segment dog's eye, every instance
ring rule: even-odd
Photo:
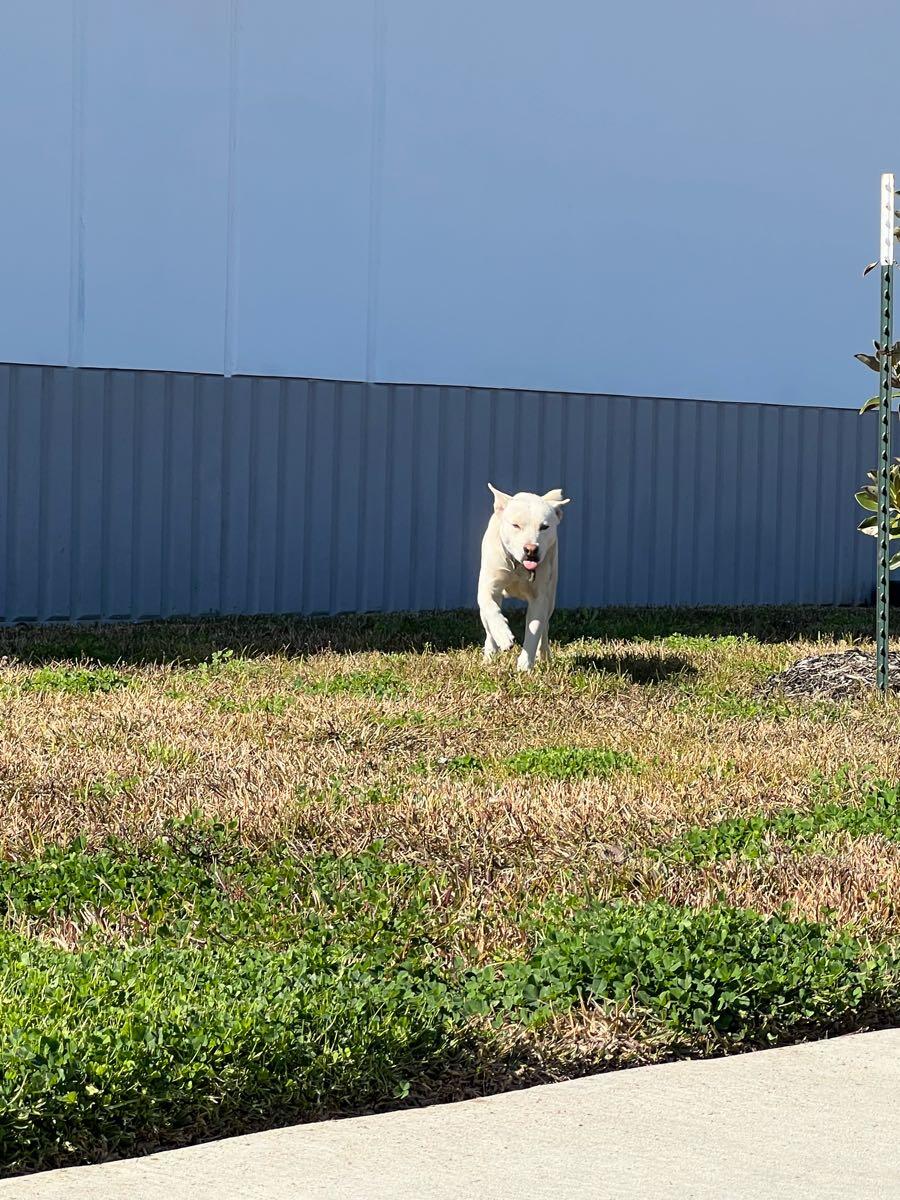
[[[548,524],[544,523],[546,524],[541,524],[539,527],[541,531],[546,530],[549,528]]]
[[[520,524],[513,523],[513,528],[517,529],[515,530],[520,530],[521,528]]]

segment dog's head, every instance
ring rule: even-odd
[[[570,502],[559,489],[554,489],[543,495],[521,492],[511,496],[487,484],[494,497],[494,510],[498,517],[501,542],[509,555],[533,575],[556,540],[558,524],[562,517],[563,507]]]

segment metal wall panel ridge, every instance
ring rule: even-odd
[[[854,530],[858,516],[852,495],[874,458],[874,429],[852,411],[576,394],[22,366],[0,366],[0,620],[6,622],[114,620],[221,613],[392,611],[473,606],[481,532],[491,509],[487,481],[509,491],[563,487],[574,498],[562,526],[561,606],[853,602],[868,598],[874,576],[874,547]]]

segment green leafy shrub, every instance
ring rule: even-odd
[[[377,940],[386,930],[412,941],[426,939],[430,925],[426,877],[411,867],[381,861],[375,849],[354,859],[330,856],[294,857],[283,844],[260,851],[241,845],[232,826],[193,819],[173,824],[168,835],[139,850],[113,838],[90,853],[79,839],[67,847],[48,847],[36,858],[0,862],[0,915],[14,921],[74,922],[79,944],[87,946],[112,938],[138,942],[153,940],[180,944],[248,938],[278,947],[319,930],[337,945],[344,935]]]
[[[4,999],[0,1033],[0,1161],[11,1171],[123,1152],[141,1146],[349,1110],[401,1096],[411,1080],[422,1080],[454,1051],[444,993],[429,957],[359,940],[352,953],[316,931],[282,950],[247,945],[182,948],[157,944],[120,950],[105,948],[73,954],[6,934],[0,941],[0,993]]]
[[[431,881],[412,868],[382,862],[374,853],[351,859],[292,856],[284,846],[260,852],[238,846],[229,828],[190,821],[142,852],[115,842],[89,854],[79,842],[28,861],[1,864],[0,889],[7,928],[0,932],[0,1170],[17,1171],[263,1124],[345,1111],[394,1100],[452,1056],[465,1022],[447,989],[429,901]],[[23,937],[8,926],[24,917],[35,934],[83,925],[72,951],[37,936]]]
[[[896,342],[891,346],[874,341],[874,354],[858,353],[853,357],[880,376],[887,351],[890,357],[889,385],[892,391],[900,390],[900,342]],[[878,537],[878,499],[877,476],[875,472],[869,472],[867,476],[870,482],[854,494],[858,504],[870,514],[857,526],[860,532],[874,537]],[[889,535],[891,539],[900,538],[900,458],[888,467],[888,515]],[[880,396],[876,394],[865,401],[859,410],[860,414],[879,409]],[[890,558],[888,570],[892,571],[900,567],[900,551]],[[875,264],[865,268],[867,273]],[[893,399],[890,406],[893,412]],[[900,235],[900,229],[894,235]]]
[[[801,851],[810,849],[825,835],[844,832],[851,836],[878,835],[892,841],[900,841],[900,794],[896,788],[881,786],[857,803],[834,801],[817,805],[807,812],[789,809],[771,816],[757,814],[746,817],[729,818],[707,826],[693,827],[653,853],[666,861],[702,863],[734,857],[756,859],[769,852],[774,842],[781,842]]]
[[[832,1028],[864,1009],[896,1001],[896,971],[892,960],[867,956],[858,943],[812,922],[788,920],[722,906],[699,911],[656,902],[641,906],[623,903],[589,906],[544,928],[533,956],[500,970],[494,984],[496,998],[507,1010],[539,1017],[574,999],[621,1005],[648,1012],[678,1035],[689,1040],[699,1035],[725,1039],[729,1046],[762,1045],[783,1039],[799,1028]]]
[[[876,472],[867,472],[870,483],[855,493],[855,500],[868,514],[858,526],[858,531],[874,537],[878,537],[878,493]],[[896,459],[889,467],[888,489],[889,505],[888,513],[889,535],[891,540],[900,538],[900,459]],[[892,571],[900,567],[900,551],[891,556],[888,569]]]
[[[874,354],[858,353],[853,357],[880,376],[884,351],[878,341],[873,341]],[[891,363],[891,387],[893,391],[900,390],[900,342],[896,342],[890,347]],[[865,401],[859,410],[860,415],[877,409],[879,405],[879,395],[874,395]]]

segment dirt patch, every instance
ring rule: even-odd
[[[845,651],[811,656],[799,660],[785,670],[769,677],[759,691],[767,695],[777,693],[790,697],[814,696],[835,699],[849,698],[876,687],[876,665],[875,654],[855,649]],[[900,652],[891,652],[889,656],[890,687],[893,692],[900,692]]]

